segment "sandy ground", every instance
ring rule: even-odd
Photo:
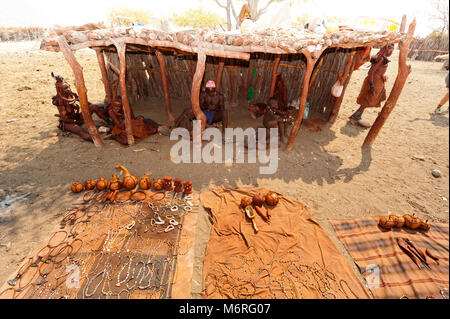
[[[337,240],[328,219],[344,219],[397,212],[411,212],[433,221],[449,221],[449,115],[433,115],[433,111],[445,91],[444,76],[440,63],[412,61],[412,72],[395,109],[371,149],[360,149],[367,131],[349,124],[346,119],[356,108],[356,98],[367,70],[356,71],[353,75],[336,122],[316,134],[301,127],[291,153],[280,149],[278,173],[271,175],[259,175],[257,164],[233,164],[232,168],[221,164],[174,164],[169,159],[170,146],[174,143],[167,137],[153,136],[130,148],[122,148],[112,141],[105,141],[105,147],[99,149],[75,136],[48,137],[50,132],[57,132],[56,108],[50,103],[55,91],[51,71],[64,76],[73,87],[73,75],[62,54],[39,51],[39,43],[33,42],[17,44],[0,43],[0,76],[3,80],[0,92],[0,187],[10,196],[27,194],[23,201],[11,207],[0,206],[0,243],[12,242],[10,252],[0,246],[0,283],[5,282],[23,258],[45,240],[58,223],[62,209],[69,206],[77,198],[68,191],[73,181],[103,176],[109,178],[116,164],[123,164],[138,176],[145,172],[153,177],[174,176],[192,180],[196,190],[203,190],[212,185],[235,186],[263,186],[304,202],[350,262],[348,254]],[[89,100],[94,103],[103,101],[104,92],[94,51],[88,49],[75,53],[84,69]],[[205,244],[209,235],[209,224],[206,213],[202,212],[198,224],[195,272],[192,296],[199,297],[202,259]],[[135,112],[162,122],[166,122],[162,99],[154,99],[134,105]],[[261,124],[250,119],[243,106],[230,109],[232,126],[256,126]],[[388,92],[393,85],[397,69],[397,51],[388,71]],[[172,100],[174,113],[178,114],[188,105],[188,101]],[[371,122],[376,118],[378,110],[372,108],[363,116]],[[434,178],[431,173],[434,168],[442,172],[442,178]]]

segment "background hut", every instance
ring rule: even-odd
[[[266,102],[273,93],[276,74],[280,71],[288,88],[288,100],[299,100],[299,110],[287,146],[290,150],[301,123],[308,97],[311,104],[310,112],[316,116],[332,122],[338,113],[343,94],[338,98],[331,96],[331,88],[338,79],[346,86],[353,70],[356,49],[371,46],[381,46],[390,43],[400,43],[402,62],[398,65],[402,69],[415,26],[415,20],[405,34],[406,16],[399,32],[340,31],[330,34],[317,34],[307,30],[287,29],[267,29],[251,34],[237,34],[200,30],[187,30],[171,33],[143,27],[123,27],[83,31],[68,30],[58,37],[42,39],[41,49],[62,52],[74,71],[82,111],[89,119],[85,122],[96,145],[103,145],[87,109],[87,99],[82,70],[72,52],[87,47],[96,50],[105,89],[105,103],[118,94],[122,95],[129,145],[134,143],[131,129],[130,104],[147,97],[163,97],[169,120],[173,121],[170,98],[189,98],[196,117],[201,121],[204,129],[206,119],[199,105],[199,94],[204,80],[216,79],[218,90],[224,93],[227,104],[245,103],[249,86],[253,85],[255,93],[252,102]],[[374,131],[369,132],[372,142],[387,117],[378,121]],[[399,81],[396,91],[400,91],[404,84]],[[400,72],[405,80],[408,72]]]

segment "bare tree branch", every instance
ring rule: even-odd
[[[226,6],[221,4],[218,0],[215,0],[216,2],[219,6],[219,7],[227,9],[226,8]]]
[[[271,4],[275,1],[273,0],[269,0],[265,7],[264,7],[258,11],[258,12],[255,18],[255,21],[259,19],[260,16],[264,13],[265,13],[265,12],[270,5]]]

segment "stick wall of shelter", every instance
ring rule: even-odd
[[[84,121],[88,129],[88,131],[93,140],[94,144],[98,147],[103,147],[104,144],[99,135],[89,110],[89,107],[87,95],[87,90],[85,84],[82,68],[76,59],[66,40],[63,36],[59,36],[57,39],[60,49],[73,71],[75,78],[75,84],[77,92],[79,98],[80,106]]]
[[[165,106],[169,121],[174,122],[175,122],[175,118],[172,114],[171,107],[170,98],[168,86],[167,75],[166,66],[163,54],[158,50],[155,51],[155,52],[158,62],[160,66],[160,71],[162,82],[163,90],[164,94]]]
[[[399,43],[399,56],[398,73],[392,89],[382,109],[364,140],[363,147],[371,147],[373,143],[387,119],[395,107],[406,81],[411,71],[411,66],[406,64],[406,62],[409,46],[413,38],[417,20],[413,19],[409,26],[406,38]],[[402,26],[406,25],[406,17],[404,14],[402,21]]]
[[[276,81],[278,69],[278,67],[280,63],[281,55],[277,55],[273,63],[272,75],[271,80],[271,84],[269,94],[269,98],[273,97],[274,92],[275,88]]]
[[[315,65],[320,57],[322,53],[327,47],[323,47],[321,50],[310,52],[306,49],[302,50],[302,52],[305,56],[307,60],[306,68],[304,76],[302,83],[302,88],[299,105],[299,110],[295,121],[289,136],[288,142],[286,146],[286,150],[291,150],[296,136],[297,136],[303,117],[305,109],[308,94],[311,75]]]
[[[221,86],[223,74],[224,64],[224,60],[222,59],[220,59],[217,72],[215,81],[216,83],[216,90],[219,92],[221,92]]]
[[[109,105],[111,103],[112,99],[112,95],[111,86],[108,77],[105,62],[103,51],[103,50],[102,50],[98,48],[95,49],[101,73],[102,79],[102,81],[104,85],[105,93],[105,99],[104,101],[105,105]]]
[[[336,99],[334,103],[333,108],[328,119],[328,122],[334,122],[339,112],[345,93],[347,87],[350,81],[351,76],[353,72],[355,63],[354,62],[354,58],[357,50],[353,50],[351,53],[349,60],[348,59],[344,72],[345,73],[341,76],[339,73],[339,80],[343,87],[341,95],[337,98]]]
[[[231,105],[235,105],[236,104],[235,99],[235,86],[234,73],[234,69],[230,69],[228,73],[229,75],[230,90],[231,92],[230,96],[230,100],[229,104]]]
[[[125,42],[118,40],[116,41],[112,39],[113,44],[116,48],[118,54],[120,65],[120,74],[119,76],[120,80],[121,96],[125,119],[125,123],[128,145],[133,145],[135,141],[134,142],[134,137],[132,131],[132,124],[131,111],[129,102],[127,94],[126,75],[126,62],[125,58],[126,46]]]

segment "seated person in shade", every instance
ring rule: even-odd
[[[58,108],[59,123],[58,127],[60,130],[70,132],[79,136],[84,140],[94,142],[87,131],[82,126],[84,123],[83,115],[80,111],[80,107],[78,104],[79,100],[77,94],[72,92],[69,84],[65,81],[63,77],[57,75],[55,76],[52,71],[51,75],[56,81],[55,85],[56,91],[56,95],[52,97],[52,104]],[[92,115],[94,112],[100,118],[106,122],[109,120],[106,112],[102,108],[95,104],[88,102],[89,113]]]
[[[206,122],[208,125],[212,125],[216,123],[222,122],[222,130],[224,131],[227,126],[228,128],[228,111],[224,107],[224,97],[222,93],[216,91],[215,81],[209,81],[206,83],[206,87],[205,91],[200,94],[200,107],[204,113],[206,117]]]
[[[288,138],[287,129],[288,125],[293,122],[294,119],[292,115],[288,112],[281,111],[279,108],[278,99],[274,98],[270,98],[268,104],[260,103],[249,105],[248,107],[251,117],[255,119],[259,117],[263,116],[263,124],[266,129],[277,128],[278,130],[279,137],[282,143],[284,143],[286,138]]]
[[[278,73],[276,79],[275,85],[275,89],[273,95],[274,98],[278,99],[279,103],[279,109],[282,111],[286,111],[287,107],[287,88],[284,83],[284,82],[280,73]]]
[[[113,122],[112,138],[124,145],[128,145],[128,141],[126,132],[125,117],[121,97],[117,96],[115,100],[111,103],[108,109],[108,112]],[[133,136],[139,139],[143,139],[149,136],[154,134],[159,133],[166,135],[168,134],[166,126],[162,126],[150,119],[146,119],[142,116],[135,116],[132,110],[131,111],[132,132]]]

